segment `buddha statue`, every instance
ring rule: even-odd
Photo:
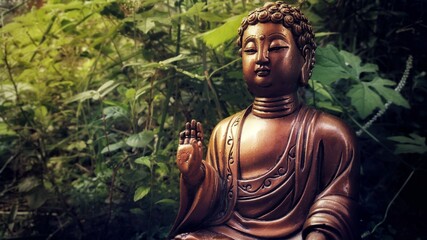
[[[281,2],[275,2],[256,9],[243,19],[239,32],[238,43],[242,60],[243,75],[249,90],[255,99],[248,108],[221,121],[212,132],[207,151],[207,157],[203,156],[203,132],[201,123],[194,121],[188,122],[180,135],[177,156],[177,164],[180,171],[180,206],[178,215],[170,234],[171,239],[344,239],[357,239],[357,211],[359,164],[355,135],[341,119],[305,105],[298,94],[299,87],[307,86],[314,64],[315,45],[313,31],[306,17],[296,8]]]

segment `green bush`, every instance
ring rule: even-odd
[[[179,198],[178,179],[179,173],[175,165],[177,138],[186,121],[194,118],[202,121],[208,140],[210,132],[219,120],[246,107],[252,101],[242,79],[241,64],[234,42],[241,19],[249,10],[261,5],[260,1],[155,1],[95,0],[91,1],[49,1],[42,6],[19,13],[8,11],[1,13],[8,22],[2,22],[0,64],[3,70],[0,76],[0,141],[1,223],[0,234],[2,238],[26,237],[78,239],[102,238],[141,239],[161,239],[165,237],[176,214]],[[359,36],[367,21],[378,23],[382,13],[398,19],[402,13],[387,10],[390,5],[378,1],[358,10],[366,14],[359,18],[345,15],[331,16],[328,12],[339,9],[349,13],[365,1],[360,0],[345,7],[331,1],[298,1],[314,24],[320,45],[316,54],[316,64],[310,86],[304,93],[307,103],[339,116],[351,124],[358,133],[365,156],[361,169],[364,179],[360,203],[365,206],[361,219],[364,237],[400,237],[393,222],[385,226],[380,220],[388,215],[383,203],[392,204],[401,191],[395,186],[406,185],[416,171],[422,168],[420,162],[426,153],[425,132],[415,120],[410,119],[406,128],[396,129],[396,119],[402,119],[421,102],[419,92],[425,91],[425,72],[414,70],[412,86],[406,84],[413,59],[408,50],[394,60],[401,67],[385,74],[383,61],[374,57],[380,47],[374,43],[381,41],[378,35]],[[413,168],[409,174],[403,174],[388,186],[386,181],[391,178],[385,169],[396,169],[403,161]],[[391,192],[378,204],[370,197],[369,191],[390,186]],[[379,149],[373,154],[377,157],[386,153],[393,163],[383,170],[384,161],[371,161],[374,156],[366,154],[372,145]],[[376,170],[384,173],[381,184],[373,185],[368,181],[377,180]],[[357,25],[361,29],[345,28]],[[411,161],[403,159],[409,154]]]

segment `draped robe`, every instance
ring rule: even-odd
[[[211,135],[206,160],[202,162],[205,173],[202,183],[195,189],[188,188],[181,177],[180,189],[180,209],[170,236],[187,232],[208,232],[214,237],[216,233],[233,239],[303,239],[311,230],[321,231],[332,239],[355,239],[357,234],[357,219],[356,214],[357,202],[359,165],[354,134],[341,120],[330,115],[303,105],[299,110],[291,130],[289,138],[277,163],[263,175],[248,179],[241,179],[239,175],[239,162],[245,160],[239,158],[241,129],[246,116],[251,111],[251,107],[225,119],[217,125]]]

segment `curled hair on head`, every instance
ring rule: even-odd
[[[314,41],[314,35],[312,27],[308,20],[300,10],[290,5],[286,4],[281,1],[265,3],[263,7],[257,8],[249,13],[248,16],[243,19],[238,30],[238,35],[237,44],[240,49],[242,48],[242,35],[249,25],[255,25],[258,23],[265,23],[269,22],[281,24],[292,32],[294,40],[304,58],[307,58],[306,54],[307,48],[311,53],[311,64],[309,70],[309,76],[311,76],[315,61],[315,55],[316,45]]]

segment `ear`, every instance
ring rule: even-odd
[[[304,59],[304,63],[301,69],[300,84],[303,86],[307,86],[310,78],[311,74],[310,66],[312,65],[312,50],[308,45],[304,46],[303,51],[302,51]]]

